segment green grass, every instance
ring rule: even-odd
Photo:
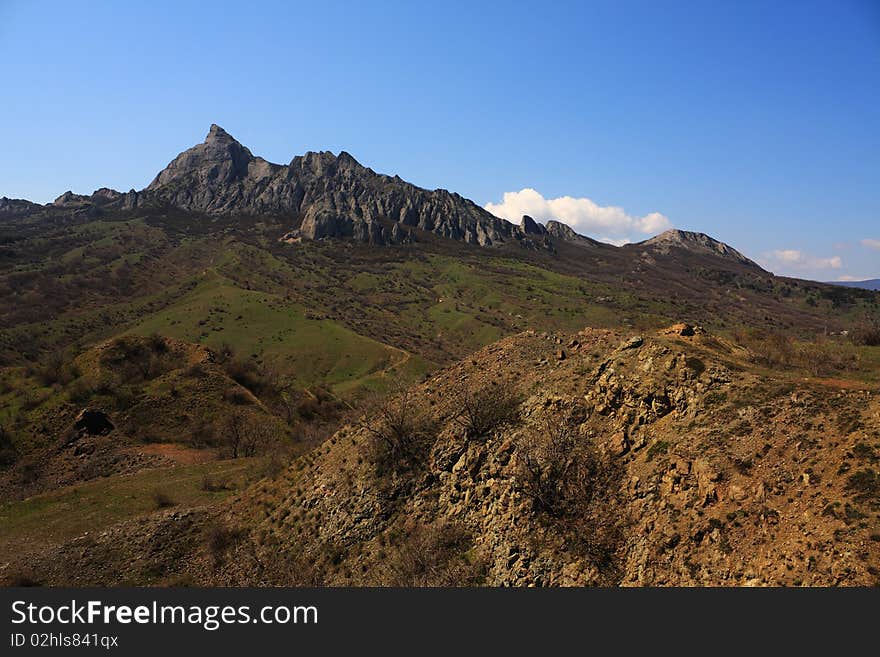
[[[257,475],[261,461],[257,459],[239,459],[148,470],[90,481],[23,500],[0,505],[0,562],[35,546],[58,544],[81,535],[85,532],[98,532],[124,520],[152,513],[156,510],[155,492],[160,491],[181,508],[199,506],[217,501],[229,495]],[[229,483],[229,490],[213,491],[201,490],[205,476]]]
[[[143,335],[156,333],[216,348],[224,344],[230,345],[236,353],[278,366],[300,385],[308,386],[320,383],[349,385],[391,365],[402,358],[400,352],[376,341],[362,336],[332,320],[307,317],[305,309],[281,296],[239,288],[210,270],[195,288],[173,305],[140,322],[131,329],[132,333]]]

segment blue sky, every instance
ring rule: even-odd
[[[776,272],[819,279],[880,277],[880,4],[877,0],[818,2],[690,2],[396,3],[270,2],[235,3],[0,0],[0,144],[0,195],[46,202],[68,189],[86,194],[98,187],[141,188],[178,152],[203,139],[211,122],[219,123],[256,154],[284,163],[305,150],[348,150],[364,164],[424,186],[452,189],[501,214],[513,215],[526,207],[541,220],[556,214],[587,234],[615,241],[642,239],[668,225],[706,232],[731,244]]]

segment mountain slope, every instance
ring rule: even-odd
[[[190,512],[163,512],[22,556],[16,568],[30,567],[54,584],[108,584],[141,579],[221,585],[685,585],[876,585],[880,579],[880,542],[876,541],[880,503],[876,466],[880,448],[877,387],[812,380],[754,366],[743,349],[682,324],[647,336],[588,329],[569,335],[526,332],[501,341],[444,370],[334,435],[319,449],[300,458],[278,477],[262,480],[219,509]],[[419,437],[402,451],[389,451],[394,435]],[[137,552],[153,536],[162,536],[163,551]],[[412,429],[404,434],[388,433],[395,425]],[[226,536],[220,547],[210,536]]]
[[[669,255],[673,249],[677,249],[714,254],[733,261],[760,269],[758,265],[731,247],[703,233],[672,229],[637,244],[653,252]]]

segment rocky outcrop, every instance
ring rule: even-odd
[[[538,223],[531,217],[527,215],[523,215],[520,226],[520,231],[527,235],[547,235],[547,229],[542,225]]]
[[[23,199],[11,199],[4,196],[0,200],[0,216],[25,216],[40,208],[39,205]]]
[[[81,208],[85,207],[98,208],[106,206],[110,209],[120,209],[125,210],[134,208],[138,205],[137,201],[139,194],[133,189],[126,193],[104,187],[95,191],[90,195],[75,194],[71,191],[66,191],[54,200],[51,206],[62,208]]]
[[[552,220],[543,225],[525,215],[519,226],[495,216],[466,198],[444,189],[426,190],[394,176],[382,175],[362,165],[347,152],[308,152],[285,165],[272,163],[254,154],[218,125],[212,125],[204,142],[179,154],[144,190],[124,193],[102,187],[89,196],[65,192],[50,207],[81,210],[92,216],[106,210],[173,206],[188,211],[213,215],[270,215],[289,217],[292,230],[281,239],[289,242],[335,238],[351,239],[376,244],[412,242],[420,231],[482,247],[512,242],[528,248],[555,251],[554,242],[566,242],[583,246],[613,248],[580,234],[560,221]],[[758,266],[731,247],[701,233],[673,230],[638,244],[646,258],[678,248],[719,256],[751,266]],[[7,200],[0,210],[8,212],[11,202]]]
[[[556,220],[549,220],[546,225],[546,232],[550,237],[558,240],[586,245],[595,246],[600,245],[601,243],[588,237],[576,233],[572,228],[565,224]]]
[[[852,522],[868,516],[871,502],[851,490],[857,443],[864,462],[875,457],[864,436],[875,435],[877,400],[869,393],[841,393],[830,407],[820,392],[805,386],[792,393],[791,383],[778,389],[769,374],[733,357],[720,338],[677,326],[642,337],[589,329],[575,335],[521,334],[491,345],[413,388],[406,401],[430,416],[428,442],[418,468],[398,470],[377,470],[369,420],[343,429],[328,441],[326,450],[294,464],[285,475],[242,496],[231,518],[236,526],[252,523],[254,542],[240,549],[212,584],[242,584],[279,554],[284,577],[298,558],[298,574],[313,567],[311,582],[335,585],[416,585],[568,586],[621,584],[629,586],[872,585],[880,558],[873,524]],[[516,419],[478,438],[470,437],[460,419],[462,391],[493,390],[491,398],[504,400],[503,391],[514,389],[519,403]],[[578,449],[597,449],[586,487],[562,493],[551,485],[584,455]],[[574,508],[542,506],[530,485],[572,497]],[[859,409],[860,429],[831,427],[843,407]],[[432,562],[428,573],[411,566],[423,556],[435,557],[451,544],[459,554]]]
[[[710,254],[760,269],[757,264],[730,246],[703,233],[672,229],[639,243],[635,246],[647,247],[654,252],[669,255],[672,249],[683,249],[693,252]]]

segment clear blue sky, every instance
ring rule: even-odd
[[[503,193],[532,188],[549,209],[569,207],[585,216],[582,231],[608,215],[610,239],[644,239],[639,218],[657,211],[673,226],[712,233],[778,272],[822,279],[880,277],[880,4],[877,0],[813,2],[573,2],[487,3],[175,2],[53,2],[38,0],[0,0],[0,69],[2,73],[0,195],[46,202],[68,189],[86,194],[98,187],[142,188],[176,153],[203,139],[211,122],[217,122],[257,154],[282,163],[307,150],[347,150],[365,164],[424,186],[453,189],[481,204],[502,202]],[[569,206],[551,200],[574,196]],[[624,208],[603,214],[603,205]]]

